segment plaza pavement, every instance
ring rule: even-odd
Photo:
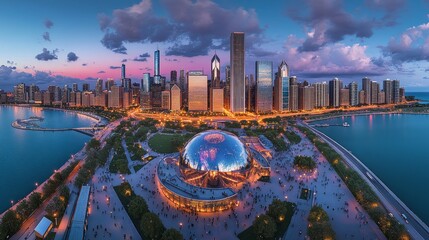
[[[112,187],[120,184],[124,180],[130,183],[135,193],[143,197],[147,202],[149,209],[159,216],[166,228],[175,228],[181,232],[185,239],[237,239],[236,235],[249,227],[258,215],[265,213],[273,199],[277,198],[297,203],[297,209],[283,239],[306,239],[308,213],[313,204],[320,204],[328,214],[333,228],[336,233],[337,239],[386,239],[378,227],[368,216],[327,161],[309,141],[296,129],[292,129],[303,138],[300,143],[292,146],[290,150],[286,152],[276,153],[271,161],[271,183],[259,182],[246,183],[238,194],[239,205],[232,210],[214,213],[190,213],[176,207],[158,191],[156,180],[156,166],[161,159],[168,156],[177,157],[177,154],[159,154],[151,151],[146,142],[142,143],[143,148],[149,150],[148,155],[158,156],[134,174],[124,175],[108,173],[108,164],[104,167],[97,170],[92,180],[91,205],[90,214],[88,218],[88,230],[86,239],[140,239],[139,235],[115,193]],[[293,170],[293,158],[297,155],[313,156],[317,163],[317,173],[303,175]],[[315,192],[309,200],[298,199],[302,186]],[[104,185],[106,190],[102,191]]]

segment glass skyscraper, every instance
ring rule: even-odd
[[[142,91],[147,92],[151,91],[150,90],[150,73],[145,73],[144,72],[143,77],[141,81],[141,87]]]
[[[245,112],[245,72],[244,59],[245,55],[244,46],[244,32],[232,32],[230,38],[230,61],[231,73],[230,96],[230,110],[234,113]]]
[[[160,75],[160,51],[158,50],[157,49],[154,53],[154,74],[155,76]]]
[[[278,68],[277,76],[274,80],[274,110],[279,111],[287,111],[289,108],[289,68],[286,62],[282,61]]]
[[[220,60],[216,53],[212,58],[211,63],[211,86],[215,88],[219,88],[220,86]]]
[[[255,67],[256,83],[256,102],[255,111],[258,113],[266,113],[272,111],[273,101],[273,63],[269,61],[256,61]]]

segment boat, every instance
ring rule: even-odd
[[[350,125],[346,122],[345,122],[341,125],[344,127],[350,127]]]

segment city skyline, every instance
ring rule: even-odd
[[[98,2],[81,9],[82,1],[59,3],[51,1],[43,5],[27,1],[5,3],[0,12],[3,19],[0,27],[4,43],[0,48],[0,88],[9,91],[20,82],[45,86],[88,82],[94,87],[96,78],[120,80],[122,63],[127,64],[127,77],[138,83],[146,72],[154,74],[154,51],[160,49],[161,75],[170,77],[170,70],[202,70],[209,75],[211,59],[215,52],[220,58],[221,80],[225,74],[225,66],[229,65],[229,33],[242,31],[246,34],[245,59],[245,74],[254,73],[255,61],[272,61],[275,67],[284,59],[291,69],[290,74],[311,82],[324,81],[337,77],[347,84],[352,81],[359,82],[365,75],[380,82],[388,78],[401,80],[402,85],[411,91],[424,91],[429,89],[429,84],[425,75],[429,67],[425,41],[429,23],[425,11],[429,6],[426,1],[363,1],[356,3],[332,0],[318,1],[305,1],[302,9],[294,7],[294,1],[278,1],[267,7],[262,2],[234,1],[181,1],[174,5],[169,1],[148,1]],[[23,21],[18,13],[31,11]],[[407,12],[413,12],[413,18],[408,17]],[[79,19],[74,15],[79,8]]]

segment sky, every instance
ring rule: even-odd
[[[210,61],[215,52],[221,60],[221,75],[224,80],[224,67],[229,64],[229,35],[233,31],[245,32],[245,64],[246,74],[254,74],[255,61],[273,61],[274,71],[283,59],[288,63],[291,75],[297,76],[299,81],[328,81],[335,77],[341,78],[345,84],[355,80],[360,86],[362,77],[368,77],[381,83],[385,79],[398,79],[407,91],[429,91],[429,0],[358,0],[354,1],[340,0],[272,0],[268,1],[254,0],[157,0],[63,0],[18,0],[2,2],[0,9],[0,88],[9,91],[18,83],[35,84],[45,88],[49,85],[59,85],[88,82],[93,85],[96,78],[120,80],[120,64],[126,64],[126,75],[137,83],[147,71],[153,75],[153,53],[158,48],[161,53],[161,74],[169,79],[171,70],[202,70],[210,76]]]

